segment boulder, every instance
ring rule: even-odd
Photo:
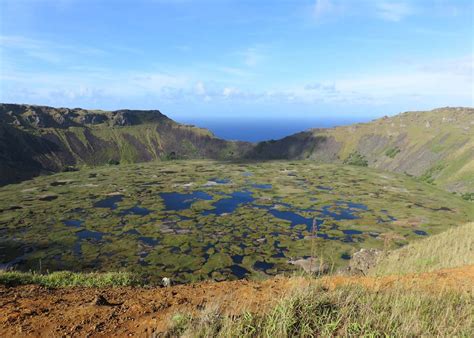
[[[305,272],[313,274],[323,274],[328,272],[329,270],[329,266],[325,263],[319,259],[315,257],[307,257],[309,258],[304,258],[293,260],[288,261],[289,264],[295,265],[301,267]]]
[[[382,257],[383,251],[376,249],[361,249],[352,255],[352,259],[349,262],[349,266],[339,271],[339,273],[343,274],[354,275],[366,275],[370,269],[374,267],[380,258]]]

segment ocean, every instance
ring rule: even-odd
[[[358,122],[366,122],[359,119],[306,119],[308,120],[298,119],[293,120],[287,119],[270,119],[266,120],[258,119],[251,120],[235,119],[230,119],[226,119],[204,120],[189,120],[180,122],[193,125],[211,130],[217,137],[229,140],[236,140],[254,142],[276,139],[280,139],[286,136],[313,128],[327,128],[342,125],[346,125]]]

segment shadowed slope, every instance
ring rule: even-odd
[[[36,176],[42,173],[63,171],[69,168],[85,165],[92,166],[110,164],[142,162],[156,160],[205,158],[216,159],[239,159],[251,144],[243,142],[231,142],[216,138],[207,130],[176,123],[158,111],[140,111],[122,110],[110,112],[85,110],[78,108],[73,109],[11,104],[0,104],[0,174],[0,184],[7,184]]]

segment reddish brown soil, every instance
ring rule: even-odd
[[[190,312],[199,310],[213,304],[218,304],[223,311],[230,314],[240,313],[244,310],[255,312],[262,312],[281,298],[295,287],[302,287],[312,282],[303,278],[274,278],[264,281],[251,281],[207,282],[191,285],[184,285],[167,288],[110,288],[104,289],[82,288],[49,289],[33,285],[7,288],[0,285],[0,337],[23,336],[60,337],[69,336],[151,336],[153,332],[164,332],[172,315],[178,312]],[[412,288],[421,288],[432,291],[451,289],[473,292],[474,283],[474,265],[460,268],[442,270],[430,273],[396,276],[389,276],[381,278],[365,277],[348,277],[340,276],[323,278],[322,282],[331,288],[349,284],[357,284],[376,289],[390,288],[396,285]],[[97,296],[103,296],[109,304],[97,304]]]

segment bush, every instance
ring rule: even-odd
[[[364,155],[363,155],[358,152],[353,152],[345,159],[343,163],[345,164],[359,166],[366,167],[368,166],[368,162]]]
[[[439,164],[429,169],[422,175],[418,178],[422,181],[430,184],[434,184],[435,177],[444,167],[444,165],[443,164]]]
[[[385,155],[393,159],[397,154],[401,151],[400,148],[396,147],[392,147],[394,148],[389,148],[385,153]]]
[[[474,201],[474,192],[470,192],[472,193],[465,193],[460,196],[465,200],[470,201]]]
[[[121,162],[115,159],[111,159],[108,161],[108,165],[119,165],[120,163]]]

